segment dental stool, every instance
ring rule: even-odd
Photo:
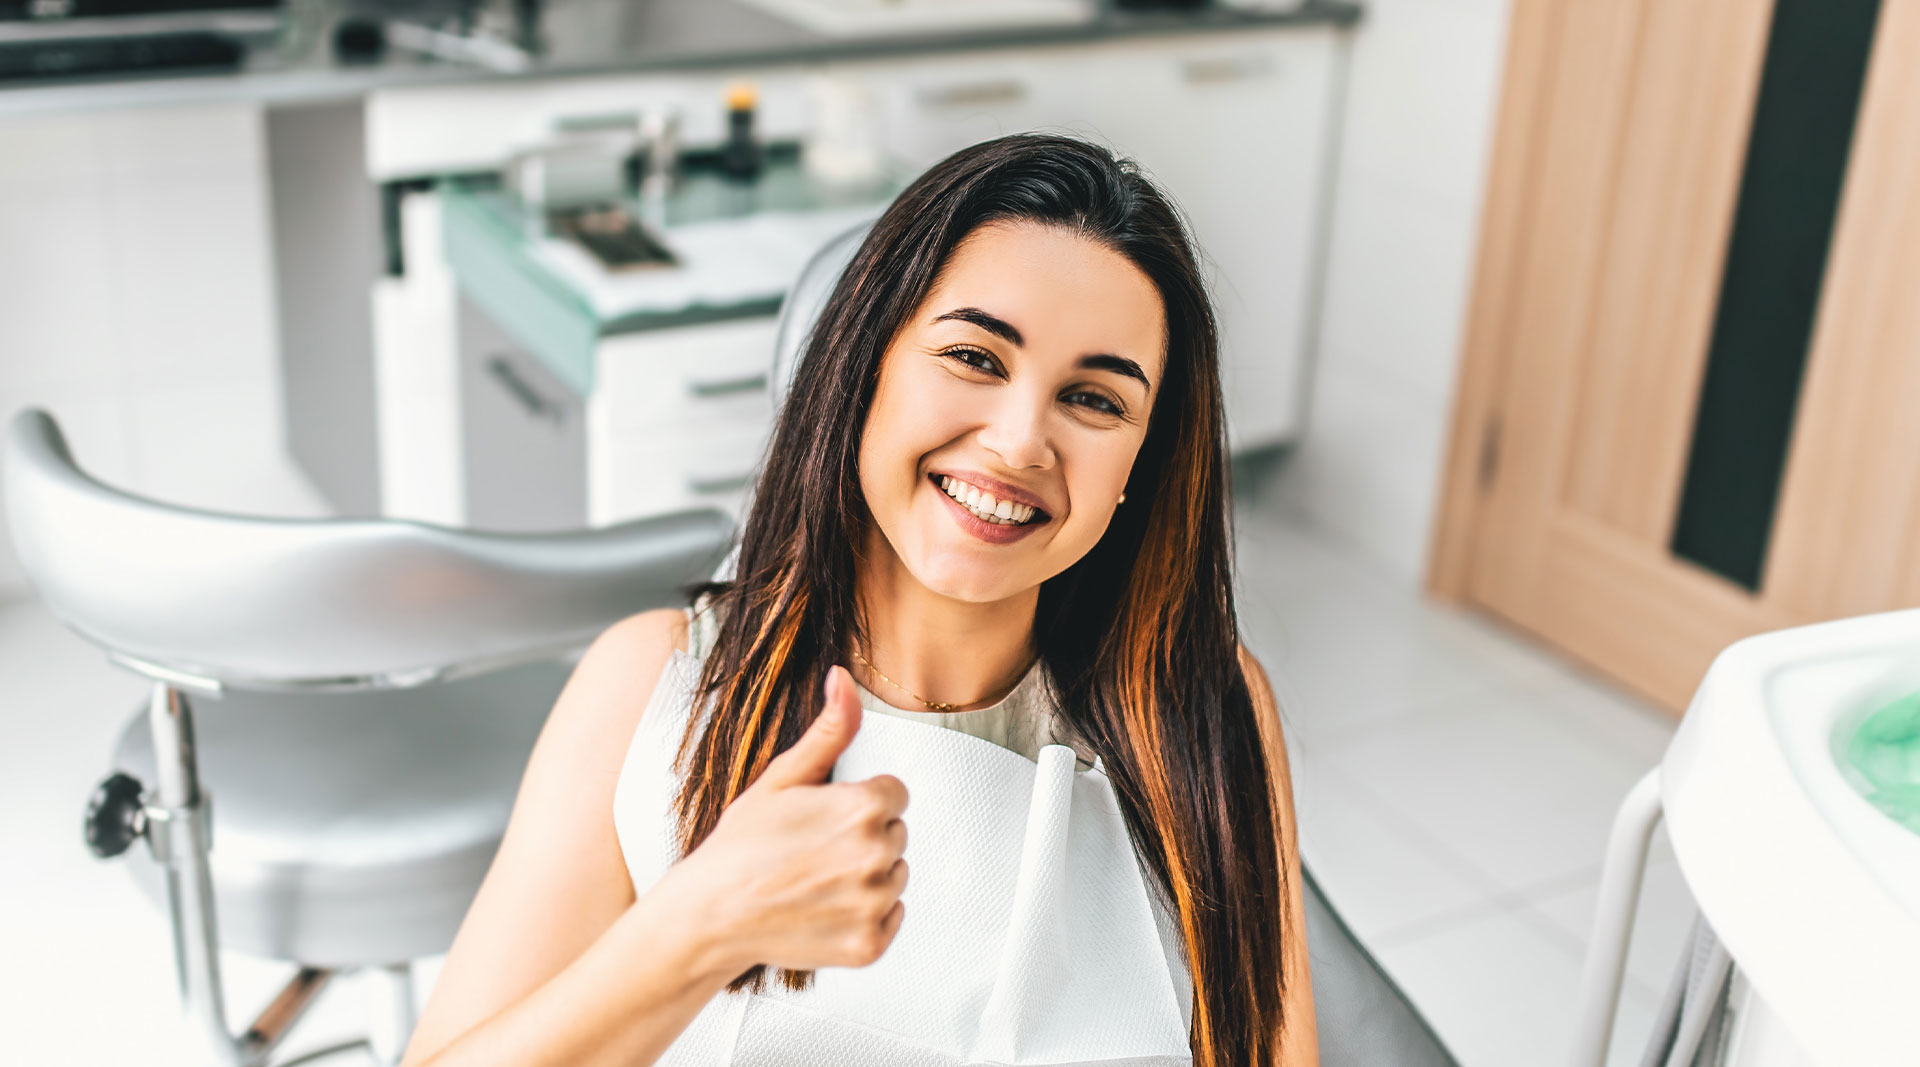
[[[136,883],[170,912],[179,990],[188,1019],[221,1067],[261,1066],[334,975],[363,971],[373,992],[369,1039],[320,1052],[369,1045],[377,1060],[397,1064],[414,1024],[410,960],[446,951],[494,855],[533,743],[569,670],[563,661],[614,621],[638,611],[684,602],[682,588],[709,575],[726,549],[732,523],[719,511],[693,512],[550,536],[486,534],[390,520],[282,520],[211,513],[154,502],[101,484],[77,467],[53,418],[29,409],[11,422],[5,472],[7,518],[25,571],[54,616],[152,684],[150,700],[120,732],[112,774],[95,792],[86,817],[87,844],[101,857],[126,853]],[[218,955],[222,948],[295,964],[294,977],[238,1036],[226,1022]]]

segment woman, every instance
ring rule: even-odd
[[[875,224],[829,299],[801,360],[754,495],[733,580],[705,586],[695,610],[644,612],[611,628],[583,656],[537,744],[499,854],[457,938],[409,1049],[407,1064],[1144,1062],[1309,1067],[1317,1063],[1290,784],[1267,678],[1236,641],[1227,524],[1226,465],[1214,318],[1177,213],[1133,166],[1078,140],[1025,134],[960,151],[916,180]],[[923,873],[907,893],[907,826]],[[894,1051],[854,1053],[862,1040]]]

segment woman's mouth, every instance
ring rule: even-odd
[[[1023,537],[1052,518],[1044,511],[1031,505],[995,497],[991,492],[950,475],[932,474],[928,478],[947,500],[961,526],[974,535],[992,543],[1005,544]]]

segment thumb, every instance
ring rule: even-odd
[[[795,744],[770,762],[760,780],[776,787],[825,783],[838,757],[848,748],[859,729],[863,713],[854,692],[852,679],[845,668],[835,665],[829,669],[825,687],[825,702],[819,715]]]

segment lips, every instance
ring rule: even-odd
[[[1004,545],[1020,540],[1051,521],[1052,517],[1035,502],[1031,503],[1032,494],[1019,493],[1028,500],[1015,500],[1010,492],[1007,498],[992,498],[994,509],[989,519],[980,505],[987,503],[985,488],[956,474],[933,473],[927,479],[958,526],[974,537],[989,544]],[[943,483],[973,500],[972,506],[956,498]],[[1025,522],[1011,521],[1015,513],[1025,514]],[[996,486],[1011,490],[1002,483],[993,482]],[[948,481],[960,477],[960,483]]]
[[[949,488],[945,483],[950,479],[958,479],[967,489],[974,489],[991,498],[993,503],[1004,501],[1034,509],[1051,518],[1053,512],[1044,499],[1034,492],[1011,484],[976,470],[964,469],[947,469],[931,471],[929,477],[936,487],[945,491]],[[970,502],[968,496],[960,493],[962,501]]]

